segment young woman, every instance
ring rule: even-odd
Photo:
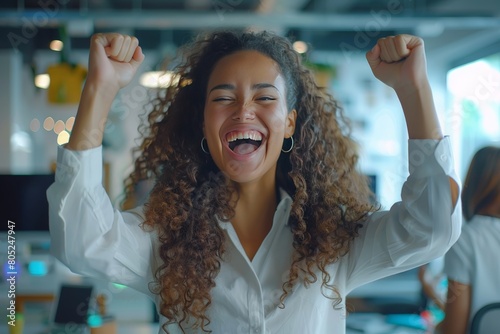
[[[445,302],[440,302],[436,292],[430,283],[421,278],[426,294],[431,298],[438,301],[445,313],[445,318],[438,326],[436,332],[447,334],[464,334],[469,333],[472,320],[477,311],[488,304],[500,301],[500,269],[498,265],[498,253],[500,249],[500,147],[487,146],[476,152],[469,166],[462,193],[463,214],[467,223],[463,228],[462,233],[458,241],[445,256],[444,274],[448,277],[448,292]],[[489,329],[491,333],[498,331],[497,327]]]
[[[115,211],[101,185],[101,144],[104,125],[109,108],[119,89],[129,83],[144,58],[136,38],[115,34],[97,34],[91,39],[89,71],[70,142],[58,150],[58,170],[55,184],[48,190],[53,248],[54,254],[73,271],[125,284],[145,293],[155,300],[164,332],[196,333],[210,331],[216,333],[345,333],[345,297],[353,289],[367,282],[415,267],[444,254],[459,236],[461,211],[457,204],[458,180],[454,175],[449,139],[443,137],[439,126],[427,77],[423,41],[416,36],[402,35],[381,38],[366,57],[375,76],[393,88],[401,101],[409,134],[409,176],[402,190],[402,201],[383,213],[373,207],[366,181],[357,170],[358,157],[341,110],[330,94],[318,87],[287,39],[266,32],[252,33],[217,32],[202,36],[184,48],[183,58],[177,69],[178,83],[160,94],[149,117],[149,127],[128,183],[129,189],[140,180],[154,177],[156,182],[145,205],[126,212]]]

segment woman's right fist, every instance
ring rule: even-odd
[[[116,91],[130,83],[138,68],[141,64],[144,58],[138,39],[132,36],[115,33],[98,33],[91,36],[91,41],[89,59],[89,69],[87,79],[87,83],[91,83],[97,85],[105,85],[106,88],[116,88]]]

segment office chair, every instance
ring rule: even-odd
[[[479,310],[474,316],[471,325],[471,329],[470,334],[488,334],[495,333],[500,327],[500,302],[497,302],[486,305]]]

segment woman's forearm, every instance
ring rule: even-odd
[[[100,146],[102,143],[107,117],[113,101],[116,96],[117,92],[116,88],[106,87],[88,82],[84,87],[74,126],[68,143],[65,148],[72,150],[85,150]]]
[[[403,109],[406,121],[409,137],[411,139],[441,139],[443,136],[436,112],[431,88],[428,82],[426,82],[419,87],[415,87],[403,89],[396,92]]]

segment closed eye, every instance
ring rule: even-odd
[[[228,97],[216,97],[218,98],[214,98],[212,101],[216,102],[219,101],[232,101],[232,98]]]
[[[276,98],[269,96],[265,96],[257,98],[257,100],[264,101],[271,101],[276,100]]]

